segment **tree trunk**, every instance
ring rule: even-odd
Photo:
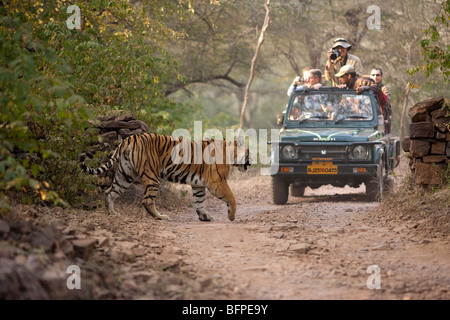
[[[408,84],[406,89],[404,102],[402,107],[400,125],[400,136],[402,140],[404,136],[404,125],[405,121],[404,120],[406,112],[406,108],[408,103],[408,99],[410,90],[410,85]]]
[[[242,130],[244,125],[246,105],[247,105],[249,95],[249,91],[254,75],[254,67],[255,67],[259,52],[261,46],[264,41],[265,37],[265,33],[268,27],[270,20],[269,14],[270,12],[269,8],[270,0],[266,0],[265,7],[266,13],[264,23],[261,30],[254,55],[252,59],[251,67],[250,71],[250,75],[245,91],[244,101],[242,107],[241,111],[240,128]]]
[[[404,102],[402,107],[400,125],[400,136],[403,140],[404,135],[405,117],[408,101],[410,89],[410,83],[408,83],[406,89]],[[413,45],[417,40],[418,42],[419,37],[417,37],[411,41],[408,47],[407,58],[406,56],[407,64],[407,65],[408,70],[411,66],[411,50]]]

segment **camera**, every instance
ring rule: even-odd
[[[306,82],[306,79],[299,76],[297,76],[294,80],[294,84],[295,82],[299,82],[303,83]]]
[[[332,52],[330,56],[331,61],[332,60],[336,60],[340,55],[339,51],[331,49],[329,50]]]

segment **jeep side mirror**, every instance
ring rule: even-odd
[[[277,114],[277,124],[278,126],[282,126],[284,121],[284,116],[286,115],[282,114]]]

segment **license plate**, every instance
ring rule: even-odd
[[[307,174],[336,174],[338,173],[338,169],[336,165],[333,165],[333,163],[329,161],[313,161],[311,166],[307,166]]]

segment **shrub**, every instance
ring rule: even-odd
[[[83,192],[90,188],[89,179],[78,167],[79,156],[88,146],[99,142],[93,130],[89,130],[98,115],[126,112],[132,112],[140,119],[148,123],[152,131],[169,134],[176,126],[191,120],[194,114],[192,107],[172,102],[161,94],[163,84],[172,81],[170,77],[176,74],[176,62],[159,46],[170,32],[157,18],[152,19],[149,13],[124,1],[79,1],[83,21],[82,30],[66,28],[68,3],[58,0],[49,2],[31,1],[10,1],[0,7],[0,211],[8,208],[8,196],[15,192],[22,202],[45,201],[57,204],[72,204],[83,198]]]

